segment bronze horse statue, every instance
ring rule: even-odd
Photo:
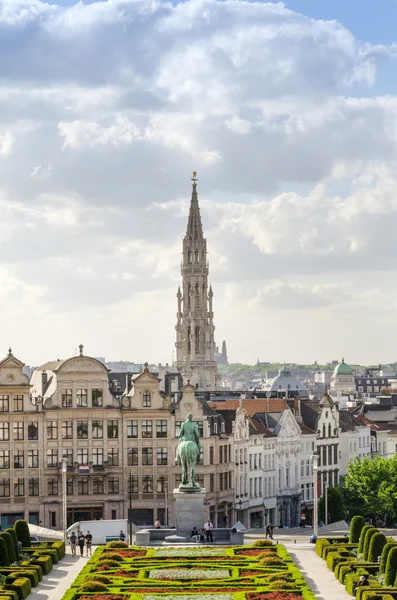
[[[182,465],[182,478],[180,487],[186,487],[197,488],[201,487],[195,482],[195,469],[196,465],[199,461],[201,447],[199,441],[199,432],[197,423],[192,421],[193,415],[189,414],[186,421],[182,425],[180,432],[179,440],[176,457],[176,464]],[[191,470],[190,484],[189,481],[189,466]]]

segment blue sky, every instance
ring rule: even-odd
[[[3,0],[0,16],[0,286],[0,325],[6,347],[11,345],[22,360],[34,364],[71,354],[81,341],[89,354],[142,362],[171,362],[181,247],[189,205],[191,172],[197,168],[203,225],[208,242],[217,342],[226,339],[231,360],[253,363],[257,360],[326,361],[344,356],[347,362],[382,363],[396,360],[392,331],[397,327],[397,109],[395,28],[397,7],[395,1],[288,0],[283,4],[208,0],[188,0],[181,4],[135,0],[48,3],[40,0]]]

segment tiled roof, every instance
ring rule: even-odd
[[[375,423],[371,420],[370,420],[363,415],[357,415],[357,417],[356,418],[366,425],[369,425],[372,431],[386,431],[390,430],[388,425],[383,425],[379,423]]]
[[[342,432],[350,431],[354,431],[356,427],[361,427],[365,425],[349,412],[345,410],[341,410],[339,413],[339,424]]]
[[[247,416],[253,416],[257,413],[262,413],[266,412],[273,413],[279,413],[289,408],[288,407],[286,401],[283,399],[262,398],[256,399],[243,400],[242,403],[243,408],[247,411]],[[240,399],[230,399],[223,401],[210,401],[208,405],[216,411],[229,410],[236,410],[240,405]]]

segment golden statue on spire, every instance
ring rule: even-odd
[[[194,186],[197,182],[197,171],[194,170],[192,174],[192,178],[191,179],[193,183]]]

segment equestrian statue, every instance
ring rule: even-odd
[[[199,432],[197,423],[192,421],[193,415],[188,413],[187,420],[182,424],[180,432],[175,463],[182,466],[182,479],[179,488],[182,489],[200,489],[200,485],[195,482],[195,468],[197,463],[199,462],[201,446],[199,440]],[[189,466],[191,470],[191,478],[189,483]]]

